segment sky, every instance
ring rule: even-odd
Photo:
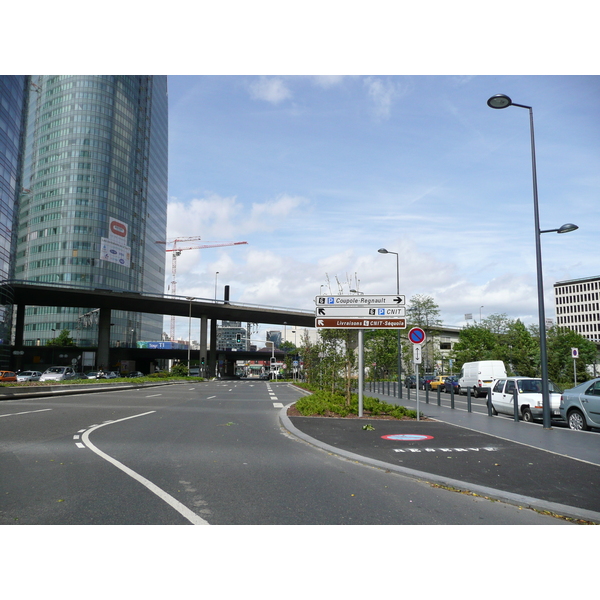
[[[169,171],[168,240],[201,236],[191,246],[223,241],[246,241],[248,245],[183,251],[177,262],[176,294],[210,299],[223,297],[223,285],[230,285],[230,301],[311,310],[317,294],[346,294],[353,288],[368,294],[394,294],[397,288],[396,255],[377,253],[381,247],[398,254],[400,292],[408,299],[419,294],[433,297],[445,326],[463,327],[468,313],[476,320],[502,312],[529,325],[538,321],[533,187],[529,110],[514,106],[499,111],[487,107],[488,97],[503,92],[516,103],[533,107],[540,224],[542,231],[573,222],[580,228],[570,234],[543,233],[542,248],[546,317],[554,318],[553,283],[562,280],[600,275],[598,244],[600,180],[600,76],[483,75],[329,76],[293,75],[169,75]],[[177,330],[187,337],[187,321],[182,318]],[[171,281],[170,252],[167,279]]]
[[[580,228],[566,235],[543,234],[542,246],[546,317],[554,318],[553,283],[561,280],[600,275],[596,235],[600,219],[600,119],[597,100],[600,90],[595,21],[583,18],[590,5],[574,0],[568,10],[538,10],[538,4],[506,0],[500,7],[472,1],[404,3],[374,0],[366,11],[363,4],[328,0],[281,3],[269,1],[185,4],[175,0],[166,11],[138,13],[137,3],[106,0],[103,11],[88,13],[72,0],[59,0],[50,7],[40,7],[37,20],[28,20],[27,8],[11,4],[3,13],[7,20],[27,19],[29,39],[43,39],[50,23],[71,34],[52,37],[52,52],[40,52],[36,44],[24,44],[18,27],[6,32],[6,43],[21,50],[4,64],[6,73],[145,73],[169,75],[169,188],[167,238],[200,237],[193,245],[246,240],[247,245],[183,251],[177,262],[176,294],[211,299],[229,284],[231,301],[313,311],[315,295],[358,289],[366,294],[396,293],[396,255],[376,252],[383,247],[398,253],[400,293],[408,299],[419,294],[433,297],[445,326],[463,327],[468,313],[476,320],[500,313],[529,324],[538,322],[529,110],[515,106],[495,111],[485,104],[490,96],[504,92],[516,103],[533,107],[541,229],[552,229],[570,221]],[[85,47],[74,53],[73,40],[86,17]],[[177,336],[187,339],[187,319],[177,319]],[[171,256],[166,252],[166,292],[170,292]]]

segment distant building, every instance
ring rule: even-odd
[[[246,328],[242,327],[242,323],[235,321],[222,321],[221,326],[217,326],[217,350],[236,350],[240,351],[248,349],[247,340],[248,333]]]
[[[587,339],[596,343],[600,344],[600,276],[562,281],[554,284],[556,319],[558,326],[565,327],[577,332]]]
[[[274,330],[272,331],[267,331],[266,334],[266,340],[274,343],[274,347],[276,348],[280,348],[282,341],[282,332],[278,330]]]

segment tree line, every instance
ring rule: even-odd
[[[418,325],[426,331],[428,340],[422,348],[421,373],[458,374],[463,363],[482,360],[503,360],[509,375],[541,377],[539,331],[536,325],[525,326],[520,319],[511,319],[505,314],[494,314],[460,330],[459,340],[450,351],[442,356],[438,345],[433,343],[434,339],[439,340],[442,326],[439,307],[430,296],[416,295],[411,298],[407,306],[407,330]],[[328,329],[321,330],[320,341],[312,343],[306,334],[299,349],[304,365],[305,376],[315,384],[350,394],[351,379],[355,378],[357,364],[356,353],[357,331]],[[578,333],[566,328],[555,326],[547,329],[548,374],[553,383],[569,388],[574,384],[575,374],[578,384],[596,375],[598,350],[595,344]],[[364,360],[369,378],[396,380],[398,356],[398,331],[381,329],[364,331]],[[403,377],[413,373],[412,345],[404,333],[401,337]],[[579,359],[573,360],[571,348],[578,348]]]

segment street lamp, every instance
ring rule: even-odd
[[[401,355],[402,353],[400,328],[397,332],[398,342],[398,353],[397,374],[399,393],[399,398],[402,399],[402,359]],[[399,278],[399,254],[395,252],[389,251],[385,248],[381,248],[377,251],[382,254],[396,254],[397,278],[397,292],[398,296],[400,295]]]
[[[541,254],[541,234],[549,232],[566,233],[578,229],[576,225],[566,224],[557,229],[541,230],[539,224],[539,212],[536,165],[533,112],[532,107],[515,103],[507,96],[503,94],[497,94],[487,100],[488,106],[495,109],[501,109],[511,106],[521,107],[529,110],[530,126],[530,137],[532,164],[534,217],[536,252],[539,332],[540,338],[540,353],[542,385],[543,417],[543,427],[547,429],[551,428],[551,416],[548,379],[548,368],[543,287],[542,261]]]

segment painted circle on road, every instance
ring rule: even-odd
[[[382,439],[392,440],[399,441],[418,441],[434,439],[434,437],[429,435],[415,434],[393,434],[382,436]]]
[[[414,327],[408,332],[408,337],[411,342],[415,344],[420,344],[424,342],[425,338],[425,334],[424,330],[418,327]]]

